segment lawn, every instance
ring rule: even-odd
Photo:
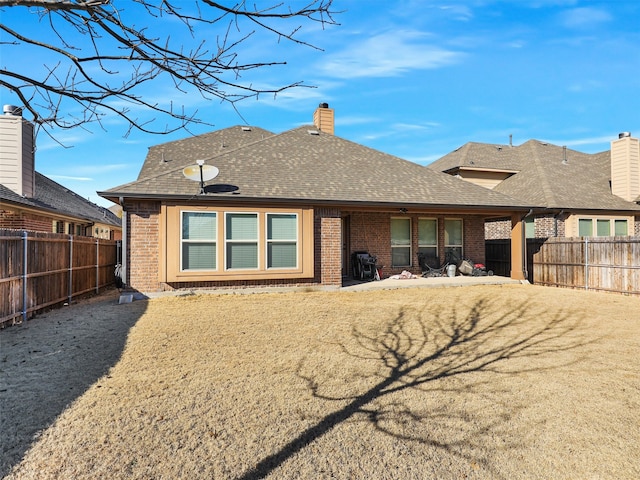
[[[520,285],[348,292],[309,292],[244,295],[189,295],[116,305],[112,299],[72,306],[0,333],[3,361],[0,368],[8,383],[1,399],[5,405],[56,393],[40,389],[27,398],[11,398],[11,392],[39,378],[29,373],[29,362],[20,362],[17,347],[58,322],[44,342],[65,344],[44,359],[52,376],[60,359],[74,337],[95,343],[90,352],[122,335],[122,342],[98,375],[94,370],[68,404],[57,412],[23,451],[3,447],[3,452],[21,452],[5,470],[8,479],[257,479],[489,479],[637,479],[640,471],[640,299],[618,295]],[[73,334],[76,325],[115,325],[116,334]],[[20,414],[2,408],[17,424]]]

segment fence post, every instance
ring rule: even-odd
[[[68,292],[68,304],[71,305],[73,296],[73,285],[72,281],[73,269],[73,235],[70,235],[69,238],[69,269]]]
[[[589,288],[589,264],[588,243],[588,237],[585,237],[585,289],[588,290]]]
[[[96,238],[96,282],[95,289],[96,293],[99,293],[99,240],[100,239]]]
[[[23,317],[22,325],[26,327],[27,317],[27,284],[28,264],[27,266],[28,258],[27,245],[28,239],[28,235],[27,231],[22,231],[23,247],[23,260],[22,297],[22,302],[23,306],[22,311],[22,319]]]

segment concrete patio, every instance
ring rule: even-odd
[[[465,276],[460,275],[453,277],[431,277],[425,278],[420,276],[410,279],[403,279],[385,278],[379,281],[360,281],[349,278],[344,278],[341,291],[357,291],[410,288],[436,288],[460,286],[512,284],[527,283],[529,281],[521,281],[502,276]]]

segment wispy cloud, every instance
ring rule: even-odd
[[[590,91],[596,90],[604,86],[602,82],[594,80],[583,80],[585,81],[577,82],[572,84],[568,87],[568,91],[575,93],[585,92]]]
[[[564,12],[560,15],[560,19],[563,26],[567,28],[578,29],[590,28],[600,24],[610,22],[612,18],[611,14],[607,11],[603,9],[591,7],[582,7],[568,10]]]
[[[439,6],[440,10],[446,11],[448,13],[456,20],[465,21],[470,21],[473,17],[473,13],[471,9],[467,6],[461,5],[447,5],[445,6]]]
[[[413,70],[434,69],[456,63],[461,59],[462,53],[436,46],[426,42],[427,34],[415,31],[390,31],[383,34],[375,35],[363,41],[354,43],[347,49],[326,59],[318,68],[328,76],[340,78],[379,77],[391,77],[398,76]]]

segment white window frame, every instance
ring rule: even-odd
[[[405,217],[391,217],[390,224],[395,220],[405,220],[409,222],[409,244],[400,244],[394,245],[392,237],[390,238],[391,246],[391,258],[394,258],[393,252],[394,248],[409,248],[408,264],[404,265],[397,265],[392,263],[392,267],[410,267],[412,262],[412,219]]]
[[[439,232],[438,219],[434,217],[418,217],[418,252],[420,252],[421,248],[435,248],[435,257],[439,259],[439,250],[438,246]],[[435,233],[436,237],[435,240],[435,244],[424,244],[420,243],[420,221],[431,221],[435,223]]]
[[[265,218],[265,225],[264,234],[265,238],[264,243],[265,270],[285,270],[298,269],[299,263],[299,238],[298,240],[300,225],[300,219],[298,213],[294,212],[265,212],[264,216]],[[269,216],[295,216],[295,230],[296,234],[294,239],[279,239],[277,240],[269,239]],[[279,243],[285,244],[295,243],[295,265],[286,267],[269,267],[269,245]]]
[[[223,235],[224,247],[224,271],[256,271],[260,269],[261,261],[260,235],[261,223],[261,217],[260,212],[250,211],[238,211],[231,210],[227,211],[224,211],[224,231]],[[228,239],[227,234],[228,234],[227,221],[229,215],[243,215],[247,216],[251,215],[255,216],[256,222],[256,236],[255,240],[249,240],[245,239],[239,240],[232,240]],[[256,267],[246,268],[247,267],[237,268],[239,267],[233,268],[228,265],[228,245],[235,243],[256,243]]]
[[[219,257],[217,253],[219,234],[219,226],[218,222],[219,218],[219,213],[216,211],[188,210],[180,210],[179,217],[180,221],[179,230],[179,272],[213,272],[218,271],[219,261]],[[211,243],[216,253],[215,268],[211,269],[209,268],[197,269],[193,268],[189,269],[185,269],[183,263],[183,245],[185,241],[182,235],[183,231],[184,214],[188,214],[189,213],[193,213],[211,215],[215,215],[216,229],[216,233],[215,238],[211,241],[199,239],[195,240],[186,240],[187,243]]]
[[[443,226],[444,232],[444,240],[445,254],[449,248],[460,248],[460,260],[464,259],[464,222],[462,218],[450,217],[452,218],[445,218]],[[461,232],[461,244],[453,244],[448,242],[446,225],[447,221],[456,221],[460,222]]]

